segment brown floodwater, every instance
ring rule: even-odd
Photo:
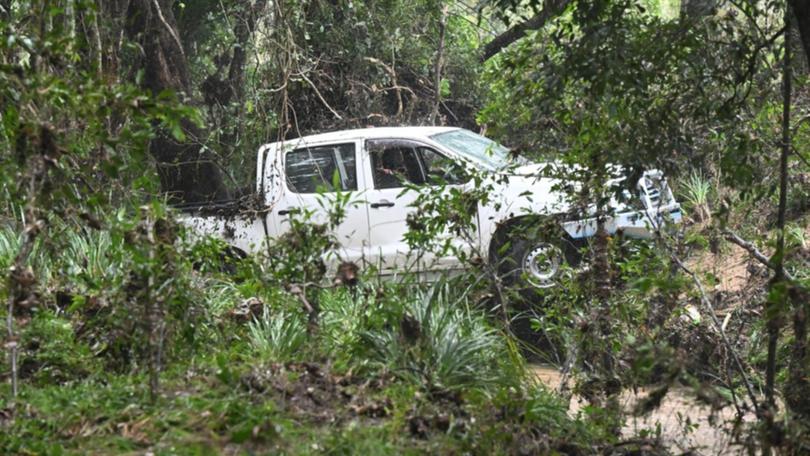
[[[622,432],[625,437],[637,435],[645,429],[654,432],[660,428],[660,436],[663,443],[676,455],[690,450],[699,455],[728,455],[747,454],[743,446],[735,442],[731,435],[731,430],[735,415],[733,405],[713,412],[711,407],[697,400],[687,387],[676,387],[670,389],[658,408],[644,416],[635,417],[630,412]],[[561,373],[554,366],[534,364],[530,367],[540,382],[553,390],[559,390],[562,379]],[[635,391],[626,390],[620,397],[621,406],[628,411],[632,411],[637,403],[650,392],[646,388]],[[569,413],[574,417],[587,403],[581,398],[573,395],[569,404]],[[754,417],[750,414],[743,419],[750,422]]]

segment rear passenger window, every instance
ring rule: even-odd
[[[357,179],[355,145],[351,143],[345,144],[324,146],[296,149],[286,154],[285,165],[288,186],[295,193],[315,193],[319,191],[333,192],[337,190],[334,184],[335,182],[341,191],[352,191],[357,190]]]

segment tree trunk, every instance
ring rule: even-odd
[[[237,100],[242,100],[244,92],[244,67],[247,59],[246,46],[255,29],[257,19],[266,6],[267,0],[258,0],[251,6],[246,1],[240,13],[236,15],[234,29],[234,33],[236,40],[233,52],[233,57],[230,64],[228,77],[230,85]]]
[[[244,99],[244,75],[247,58],[246,48],[250,39],[254,32],[258,16],[266,9],[267,0],[258,0],[251,6],[247,0],[235,18],[234,33],[236,40],[228,73],[228,94],[235,100],[235,110],[236,122],[225,136],[224,141],[231,150],[238,147],[239,141],[244,135],[244,117],[245,111],[243,107]]]
[[[441,10],[439,24],[439,41],[434,64],[434,89],[435,91],[433,108],[428,121],[429,125],[436,125],[436,121],[440,116],[440,107],[442,94],[441,89],[442,74],[444,54],[445,40],[446,23],[448,11],[448,6],[444,5]]]
[[[765,304],[765,315],[768,334],[768,344],[765,385],[764,389],[766,400],[765,428],[766,432],[763,443],[763,455],[770,455],[772,446],[778,444],[777,433],[774,417],[776,413],[775,390],[775,381],[777,370],[777,352],[782,320],[782,312],[787,306],[788,282],[785,276],[784,264],[785,244],[784,236],[786,219],[788,179],[788,162],[791,149],[791,136],[790,129],[792,76],[791,69],[790,11],[786,10],[784,16],[786,30],[784,48],[782,84],[783,105],[782,122],[782,136],[779,166],[779,201],[777,221],[778,238],[774,255],[771,261],[774,265],[775,273],[769,284],[770,292]]]
[[[190,97],[190,84],[186,59],[171,6],[173,0],[131,0],[126,15],[126,30],[128,37],[143,47],[143,67],[144,71],[143,86],[155,96],[165,91],[175,92],[182,100]],[[187,139],[182,141],[176,140],[170,133],[156,125],[156,135],[150,142],[149,151],[156,160],[162,188],[174,202],[200,202],[229,199],[229,195],[224,185],[220,171],[210,153],[203,153],[200,142],[202,135],[198,127],[185,118],[181,124]]]
[[[713,15],[717,9],[718,0],[681,0],[680,13],[683,19],[697,19]]]
[[[793,341],[785,394],[786,403],[792,411],[804,419],[810,418],[810,353],[808,335],[807,319],[810,312],[810,292],[792,284],[787,291],[793,306]],[[810,5],[807,1],[793,0],[789,2],[789,9],[785,18],[792,18],[795,24],[786,24],[790,30],[795,26],[799,31],[799,36],[805,57],[801,68],[806,73],[810,59]],[[780,199],[779,218],[780,228],[784,227],[783,198],[787,189],[787,161],[792,141],[789,129],[783,131],[783,151],[780,163]],[[790,85],[784,87],[784,100],[790,103]],[[784,277],[783,259],[778,250],[779,272]],[[785,64],[785,82],[788,83],[792,67]],[[784,232],[780,231],[780,235],[778,249],[784,249]],[[783,120],[783,130],[790,127],[789,118]],[[786,47],[790,45],[791,36],[786,43]]]
[[[810,3],[806,0],[788,0],[789,5],[797,27],[800,33],[801,42],[807,62],[810,62]]]
[[[99,2],[97,17],[91,27],[95,28],[98,39],[95,45],[101,54],[98,58],[98,64],[102,72],[109,77],[119,78],[120,63],[119,58],[125,32],[126,18],[130,0],[105,0]]]
[[[805,420],[810,419],[810,350],[808,342],[808,335],[807,318],[810,311],[810,295],[805,291],[794,287],[791,291],[791,298],[794,308],[793,320],[794,338],[789,366],[789,371],[785,394],[785,400],[791,411]]]

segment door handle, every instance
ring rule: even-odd
[[[391,207],[393,207],[396,203],[385,200],[382,200],[380,201],[375,203],[371,203],[370,206],[372,208]]]
[[[287,215],[294,213],[299,212],[300,209],[295,207],[289,207],[289,208],[278,210],[278,214],[282,216]]]

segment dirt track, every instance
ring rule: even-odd
[[[742,445],[735,444],[731,435],[732,422],[735,417],[735,411],[732,406],[721,409],[712,414],[710,406],[698,402],[687,388],[679,387],[669,391],[658,408],[646,416],[634,417],[630,413],[623,429],[626,436],[638,435],[639,431],[648,430],[654,435],[660,424],[660,436],[663,442],[675,455],[692,450],[693,454],[708,455],[728,455],[747,454]],[[555,368],[547,365],[533,365],[532,370],[540,381],[551,389],[559,389],[561,376]],[[621,397],[621,405],[625,410],[632,411],[636,403],[648,394],[648,390],[639,390],[635,392],[627,390]],[[587,404],[580,398],[574,395],[569,404],[569,413],[576,414]],[[755,419],[750,414],[743,419],[747,421]]]

